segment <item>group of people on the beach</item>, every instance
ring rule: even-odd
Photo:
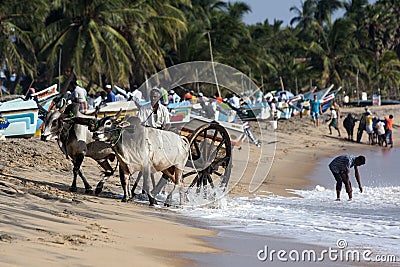
[[[357,142],[360,143],[364,131],[366,131],[368,138],[368,144],[372,145],[387,146],[393,147],[393,115],[385,116],[381,118],[373,114],[370,109],[366,106],[365,111],[358,120],[353,114],[349,113],[342,123],[348,135],[348,140],[353,141],[353,133],[356,121],[359,121],[359,126],[357,132]],[[326,120],[331,122],[328,124],[329,134],[332,134],[332,127],[337,131],[339,138],[341,134],[339,126],[339,119],[341,118],[340,105],[334,100],[330,107],[330,119]],[[316,95],[314,95],[314,99],[310,101],[310,106],[311,116],[314,126],[315,127],[319,127],[319,121],[322,114],[322,109],[321,104]]]
[[[392,113],[388,116],[384,116],[383,119],[373,115],[371,111],[367,108],[365,108],[365,113],[361,116],[360,122],[361,126],[365,123],[365,130],[368,135],[368,144],[373,145],[378,144],[379,146],[383,146],[387,147],[388,146],[393,147],[393,117]],[[362,135],[363,129],[359,129],[360,135]],[[361,137],[357,139],[358,141]]]

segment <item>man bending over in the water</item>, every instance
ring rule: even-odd
[[[329,168],[333,175],[336,181],[337,201],[341,200],[340,199],[340,194],[342,186],[342,183],[344,183],[350,201],[352,198],[352,189],[349,175],[350,171],[350,168],[354,167],[355,171],[355,177],[357,181],[359,189],[362,194],[362,189],[358,167],[365,164],[365,156],[358,156],[358,157],[351,155],[342,155],[333,159],[329,164]]]

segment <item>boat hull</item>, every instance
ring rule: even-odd
[[[240,146],[245,138],[246,136],[243,126],[243,125],[239,124],[220,121],[221,122],[217,122],[222,125],[227,131],[230,137],[232,144],[236,146]],[[187,132],[190,133],[195,131],[198,128],[208,123],[212,122],[212,120],[205,118],[204,117],[191,114],[190,117],[190,121],[178,128],[183,132]]]
[[[98,113],[98,117],[101,118],[107,116],[113,116],[117,114],[121,109],[122,111],[121,117],[122,116],[127,116],[125,115],[134,116],[137,114],[138,108],[134,102],[132,101],[123,100],[121,101],[112,102],[106,103],[106,105],[105,106],[101,106],[99,111]],[[95,109],[92,109],[87,111],[86,115],[93,116],[94,116],[96,111]]]
[[[36,127],[38,119],[38,110],[37,103],[33,100],[28,100],[17,99],[1,103],[0,110],[1,114],[8,120],[10,124],[2,133],[3,136],[8,137],[24,137],[28,138],[33,136],[36,131]]]

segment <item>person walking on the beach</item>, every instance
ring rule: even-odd
[[[338,126],[338,117],[336,109],[333,106],[329,109],[331,109],[331,121],[329,125],[329,130],[331,135],[332,134],[332,130],[331,127],[333,127],[338,131],[338,135],[340,138],[341,134]]]
[[[314,95],[314,99],[310,101],[311,112],[312,118],[314,125],[314,127],[318,127],[319,125],[319,117],[322,113],[321,102],[317,99],[317,95]]]
[[[355,177],[359,187],[360,192],[363,192],[360,180],[360,175],[358,169],[358,167],[365,164],[365,158],[364,156],[342,155],[338,156],[331,161],[329,165],[329,168],[335,178],[336,182],[337,201],[340,201],[340,194],[342,186],[342,183],[345,184],[345,188],[350,200],[352,200],[352,189],[349,175],[350,173],[350,169],[354,166],[355,173]]]
[[[386,122],[386,146],[389,145],[391,146],[389,147],[393,147],[392,130],[393,115],[389,115],[389,117],[384,117],[384,118]]]
[[[336,111],[338,120],[338,124],[339,122],[339,120],[341,116],[340,107],[340,105],[335,101],[337,100],[333,100],[332,105]]]

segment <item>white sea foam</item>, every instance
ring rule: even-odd
[[[224,205],[218,205],[218,209],[214,207],[189,207],[179,210],[183,215],[206,220],[213,223],[215,227],[221,227],[264,235],[270,235],[295,238],[302,242],[307,243],[333,247],[338,239],[345,239],[351,247],[368,248],[378,251],[386,251],[400,256],[400,223],[398,217],[400,209],[400,187],[396,186],[384,187],[365,187],[362,194],[358,192],[358,188],[353,188],[353,201],[346,201],[347,194],[342,192],[343,201],[335,202],[336,191],[317,185],[314,190],[297,190],[293,192],[301,197],[259,196],[252,198],[245,197],[237,198],[225,198]]]

